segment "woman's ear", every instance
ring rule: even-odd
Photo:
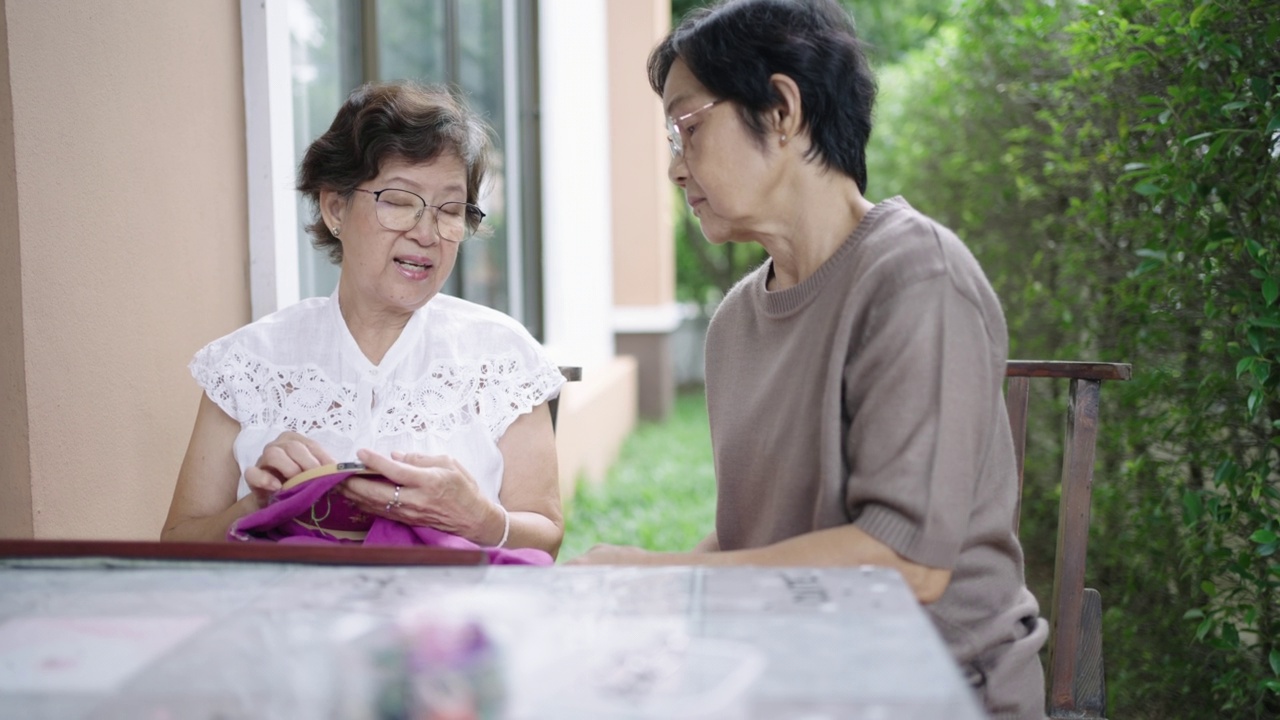
[[[798,135],[804,127],[801,94],[795,81],[787,75],[776,73],[770,77],[770,84],[779,100],[778,104],[770,111],[769,117],[773,127],[771,128],[783,145]]]
[[[324,224],[331,229],[341,228],[348,203],[349,198],[344,197],[336,191],[325,189],[320,191],[318,204]]]

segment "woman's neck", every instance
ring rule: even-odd
[[[371,363],[378,365],[399,337],[413,313],[391,311],[385,308],[372,308],[369,304],[356,301],[356,292],[351,292],[339,282],[339,309],[350,333],[362,352]]]
[[[782,290],[799,284],[814,274],[839,248],[848,238],[874,204],[864,198],[852,179],[835,172],[816,169],[812,172],[800,172],[791,185],[791,198],[784,206],[788,208],[786,221],[781,224],[781,231],[759,239],[772,259],[773,275],[768,285],[770,291]]]

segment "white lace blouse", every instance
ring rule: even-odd
[[[242,427],[232,449],[241,471],[238,498],[249,493],[242,473],[257,462],[265,445],[287,430],[313,438],[339,462],[354,461],[357,448],[369,448],[387,455],[394,450],[450,455],[466,466],[485,496],[497,502],[505,464],[496,443],[516,418],[558,394],[564,378],[526,328],[500,312],[451,296],[437,295],[415,313],[379,365],[372,364],[359,348],[340,313],[336,290],[330,298],[309,298],[241,328],[199,350],[190,364],[191,373],[210,398]]]

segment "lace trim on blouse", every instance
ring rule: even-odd
[[[435,361],[431,363],[424,381],[413,387],[395,384],[377,420],[377,435],[386,436],[409,432],[419,435],[431,432],[447,435],[456,428],[476,420],[484,422],[491,437],[497,440],[513,420],[547,399],[559,387],[561,375],[553,368],[540,368],[537,373],[522,368],[519,358],[511,354],[484,357],[475,364]]]
[[[561,375],[554,367],[524,368],[515,354],[488,355],[473,363],[433,361],[421,381],[412,387],[397,382],[379,390],[379,406],[373,419],[375,436],[436,434],[444,437],[473,422],[482,422],[495,442],[514,420],[545,400],[560,387]],[[305,434],[323,429],[349,436],[357,432],[359,402],[372,403],[372,398],[361,399],[354,385],[334,382],[318,367],[284,368],[260,358],[237,344],[231,348],[214,368],[198,359],[192,362],[192,374],[215,403],[244,426],[275,427]]]

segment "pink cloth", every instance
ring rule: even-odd
[[[228,531],[227,540],[250,542],[275,542],[297,544],[356,544],[376,546],[425,546],[484,551],[491,565],[552,565],[554,560],[546,551],[530,548],[495,548],[481,547],[466,539],[429,527],[411,526],[379,516],[374,516],[363,540],[340,538],[314,526],[312,508],[340,483],[361,471],[349,470],[318,477],[277,493],[264,508],[234,521]],[[341,496],[335,493],[330,498],[330,503]],[[373,477],[385,482],[385,478]]]

